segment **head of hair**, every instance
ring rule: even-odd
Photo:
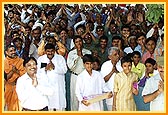
[[[96,28],[96,32],[98,29],[103,29],[104,31],[104,27],[100,25],[99,24]]]
[[[55,51],[55,46],[51,43],[47,43],[45,46],[45,51],[48,49],[54,49]]]
[[[132,59],[128,56],[124,56],[121,60],[121,65],[123,65],[123,63],[128,62],[126,63],[130,62],[132,65]]]
[[[121,32],[124,28],[128,28],[130,31],[130,26],[126,24],[127,25],[123,25],[121,28]]]
[[[11,45],[6,46],[5,52],[6,51],[10,48],[13,47],[15,48],[15,46],[10,44]]]
[[[119,51],[117,52],[121,51],[116,47],[110,47],[108,50],[108,55],[112,55],[113,50],[114,51]]]
[[[136,40],[140,37],[142,36],[146,38],[146,35],[144,33],[140,32],[141,33],[137,33],[136,38]]]
[[[122,38],[120,36],[116,35],[112,37],[112,41],[115,40],[122,40]]]
[[[75,35],[73,39],[74,44],[75,42],[75,40],[79,38],[82,40],[82,37],[79,35]]]
[[[145,65],[148,63],[152,64],[153,66],[157,63],[156,62],[154,59],[150,58],[148,58],[147,60],[146,58]]]
[[[141,53],[138,51],[133,51],[132,56],[133,58],[134,55],[138,55],[140,59],[141,57]]]
[[[82,57],[83,63],[90,62],[94,62],[93,56],[90,54],[86,54]]]
[[[145,44],[146,44],[150,41],[154,41],[156,45],[156,41],[157,42],[155,38],[151,37],[149,37],[149,38],[145,40]]]
[[[25,58],[23,62],[23,64],[24,68],[26,64],[31,60],[35,61],[35,62],[37,66],[37,60],[33,57],[29,57]]]
[[[99,40],[99,41],[102,40],[102,39],[107,41],[108,43],[108,37],[106,35],[102,35]]]
[[[13,43],[15,43],[18,39],[21,43],[22,42],[24,41],[19,37],[17,37],[13,39]]]
[[[81,24],[76,27],[76,32],[79,28],[83,28],[85,31],[85,26]]]

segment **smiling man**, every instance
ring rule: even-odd
[[[16,82],[19,77],[25,73],[25,70],[23,66],[23,59],[22,59],[17,56],[15,47],[12,45],[8,45],[10,46],[7,46],[5,53],[6,54],[6,58],[4,60],[4,71],[6,75],[5,82],[5,90],[4,95],[5,99],[5,103],[8,111],[18,111],[20,110],[19,103],[15,88],[16,88]]]

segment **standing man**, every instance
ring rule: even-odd
[[[16,87],[16,91],[19,99],[21,103],[22,109],[22,111],[48,111],[48,95],[52,95],[53,93],[53,91],[48,82],[48,78],[46,75],[45,71],[37,71],[37,62],[35,58],[33,57],[28,57],[28,58],[24,60],[23,65],[26,69],[26,73],[20,77],[17,81]]]
[[[78,106],[79,104],[76,96],[75,95],[76,83],[77,77],[84,69],[83,63],[82,59],[83,55],[87,54],[91,54],[91,51],[88,50],[83,48],[83,46],[82,37],[77,35],[77,36],[74,37],[73,41],[75,45],[75,49],[69,52],[67,60],[67,64],[71,72],[70,90],[71,106],[71,111],[78,111]]]
[[[108,58],[111,59],[103,63],[102,68],[101,66],[101,71],[100,71],[104,79],[107,89],[107,91],[112,91],[113,93],[114,83],[114,77],[116,74],[117,73],[122,71],[122,69],[121,64],[119,58],[120,60],[119,52],[120,54],[120,50],[116,47],[110,47],[108,50]],[[111,111],[112,109],[113,98],[108,98],[110,99],[106,99],[106,102],[108,111]]]
[[[64,57],[55,53],[55,46],[53,44],[49,43],[45,45],[45,52],[47,53],[39,57],[37,61],[38,65],[38,68],[41,69],[45,70],[49,79],[50,86],[51,85],[54,89],[54,94],[50,96],[49,97],[49,110],[54,111],[61,111],[65,110],[66,106],[66,100],[65,95],[66,97],[65,84],[65,74],[67,71],[66,61],[65,61]]]
[[[17,96],[15,88],[16,88],[16,82],[19,77],[25,73],[25,68],[23,66],[23,59],[19,58],[16,54],[16,50],[14,46],[12,45],[8,45],[10,46],[7,46],[5,53],[6,53],[6,57],[4,61],[4,71],[6,75],[5,90],[5,94],[4,92],[5,98],[5,103],[7,107],[7,110],[10,111],[18,111],[20,110],[18,97]]]

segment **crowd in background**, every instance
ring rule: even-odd
[[[145,14],[147,10],[145,4],[36,4],[4,4],[4,44],[4,57],[7,58],[6,52],[11,44],[14,46],[17,56],[25,60],[29,57],[34,57],[37,61],[37,63],[42,63],[46,57],[44,55],[53,55],[49,49],[54,49],[54,53],[58,55],[52,63],[52,69],[57,69],[58,73],[48,74],[48,76],[60,76],[64,79],[59,79],[59,85],[55,86],[61,88],[57,90],[57,92],[61,98],[52,102],[54,103],[60,103],[51,106],[52,110],[58,110],[77,111],[79,105],[74,102],[78,102],[76,96],[75,90],[77,76],[84,70],[82,58],[85,54],[92,54],[94,60],[93,63],[93,70],[99,71],[102,75],[106,84],[109,88],[108,91],[113,91],[113,86],[109,85],[111,83],[116,84],[113,82],[109,81],[113,74],[114,73],[122,72],[121,64],[117,65],[117,62],[125,56],[129,56],[132,60],[132,71],[138,75],[138,82],[145,76],[154,76],[154,70],[157,70],[156,63],[160,56],[164,56],[164,16],[160,19],[158,23],[149,22],[145,17]],[[141,107],[137,105],[143,101],[142,96],[133,96],[138,110],[150,110],[149,107]],[[113,106],[112,101],[107,99],[103,101],[103,110],[112,110]],[[5,70],[4,73],[7,77],[10,71],[6,71],[6,68],[13,68],[9,65],[4,65]],[[111,57],[113,50],[118,52],[117,56]],[[104,63],[110,60],[113,66]],[[148,69],[148,62],[153,68],[152,70]],[[7,85],[9,78],[5,77],[5,82]],[[13,81],[17,83],[17,79],[20,75],[12,79],[16,79]],[[114,46],[118,51],[114,49],[109,49]],[[142,66],[137,66],[140,62]],[[63,60],[63,56],[65,60],[65,65]],[[48,50],[51,54],[47,53]],[[42,68],[40,65],[38,68]],[[109,79],[107,75],[110,75]]]

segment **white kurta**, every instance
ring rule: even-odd
[[[104,85],[104,81],[101,75],[98,71],[92,70],[92,75],[90,76],[88,72],[85,70],[80,74],[78,75],[76,84],[76,88],[75,92],[79,102],[79,111],[101,111],[103,110],[102,101],[97,102],[92,104],[88,106],[86,106],[82,103],[81,102],[83,99],[83,97],[93,95],[102,94],[103,92]]]
[[[56,54],[55,55],[52,59],[53,60],[51,60],[55,67],[55,69],[50,71],[47,71],[47,75],[49,79],[49,81],[52,86],[54,90],[54,95],[50,96],[49,97],[49,109],[53,109],[53,108],[61,110],[64,108],[66,108],[66,100],[65,95],[66,97],[65,84],[65,74],[67,71],[66,61],[65,60],[63,56]],[[48,59],[46,54],[44,55],[39,57],[37,61],[38,63],[38,68],[41,68],[41,63],[46,63],[48,64],[50,62],[49,59]],[[44,69],[43,67],[42,69]]]
[[[113,67],[113,63],[112,65],[111,60],[107,60],[109,61],[104,62],[102,65],[100,73],[101,73],[103,78],[110,73]],[[113,93],[114,83],[114,77],[116,74],[117,73],[113,73],[109,80],[105,83],[106,85],[106,89],[107,87],[106,91],[110,92],[111,90]],[[116,65],[117,70],[120,72],[123,70],[121,66],[121,62],[119,60]],[[106,101],[107,107],[108,105],[112,106],[113,102],[113,96],[112,98],[106,99]],[[108,107],[110,108],[112,109],[112,107]]]
[[[82,58],[77,55],[77,50],[75,49],[71,51],[70,51],[68,55],[67,62],[67,64],[70,70],[71,71],[77,74],[80,74],[84,69]],[[77,111],[78,109],[78,101],[75,95],[75,90],[77,75],[71,73],[70,89],[70,93],[71,97],[70,102],[71,100],[71,111]],[[87,54],[91,54],[91,51],[90,51],[86,49],[82,49],[82,51],[83,55]]]
[[[152,77],[147,80],[144,88],[142,92],[142,96],[153,93],[154,92],[158,89],[158,85],[160,80],[162,80],[159,74],[156,75]],[[154,100],[150,102],[150,111],[164,111],[164,93],[162,93],[158,95]]]

